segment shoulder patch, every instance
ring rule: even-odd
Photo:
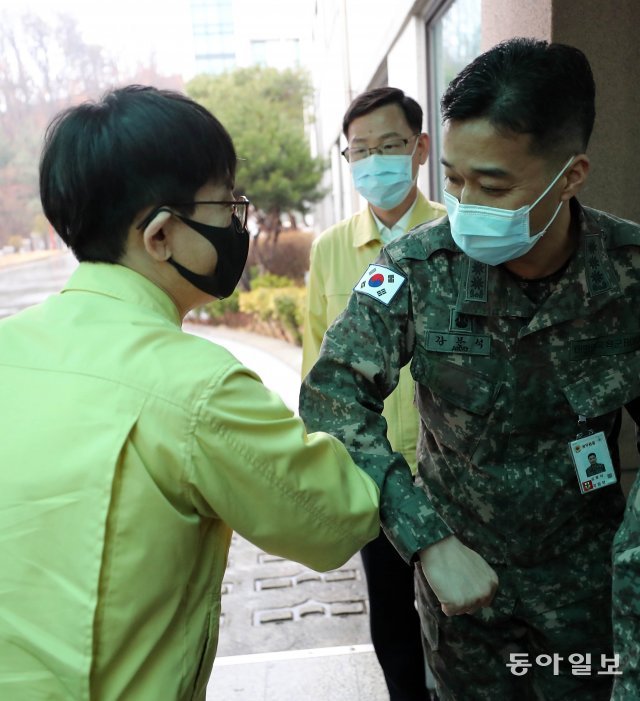
[[[396,294],[400,289],[406,280],[404,276],[396,271],[381,265],[370,264],[363,275],[353,288],[354,292],[368,295],[386,305],[390,303]]]

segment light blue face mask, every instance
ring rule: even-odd
[[[564,202],[560,202],[553,215],[544,228],[534,235],[530,235],[530,212],[545,196],[560,178],[575,156],[571,156],[554,179],[534,203],[515,210],[509,210],[487,206],[462,204],[450,193],[444,192],[444,199],[448,214],[452,236],[457,245],[471,258],[493,266],[518,258],[528,253],[553,223]]]
[[[411,154],[395,155],[384,155],[374,154],[350,164],[355,188],[369,203],[384,210],[390,210],[399,205],[407,196],[417,179],[417,174],[413,177],[413,156],[417,147],[418,138]]]

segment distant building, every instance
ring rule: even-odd
[[[310,31],[311,7],[309,0],[269,0],[263,3],[252,0],[191,0],[191,10],[195,69],[196,73],[218,74],[234,68],[255,65],[268,66],[280,69],[293,68],[306,64],[305,56],[306,34]]]

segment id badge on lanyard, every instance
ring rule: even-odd
[[[616,483],[617,479],[610,455],[605,435],[602,431],[595,433],[590,429],[576,435],[575,440],[568,443],[570,455],[575,466],[580,492],[584,494],[609,485]],[[586,417],[580,415],[578,419],[579,426],[586,428]]]

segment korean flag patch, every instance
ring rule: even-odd
[[[356,292],[368,295],[378,300],[384,304],[388,305],[402,286],[406,279],[403,275],[382,265],[371,264],[352,290]]]

